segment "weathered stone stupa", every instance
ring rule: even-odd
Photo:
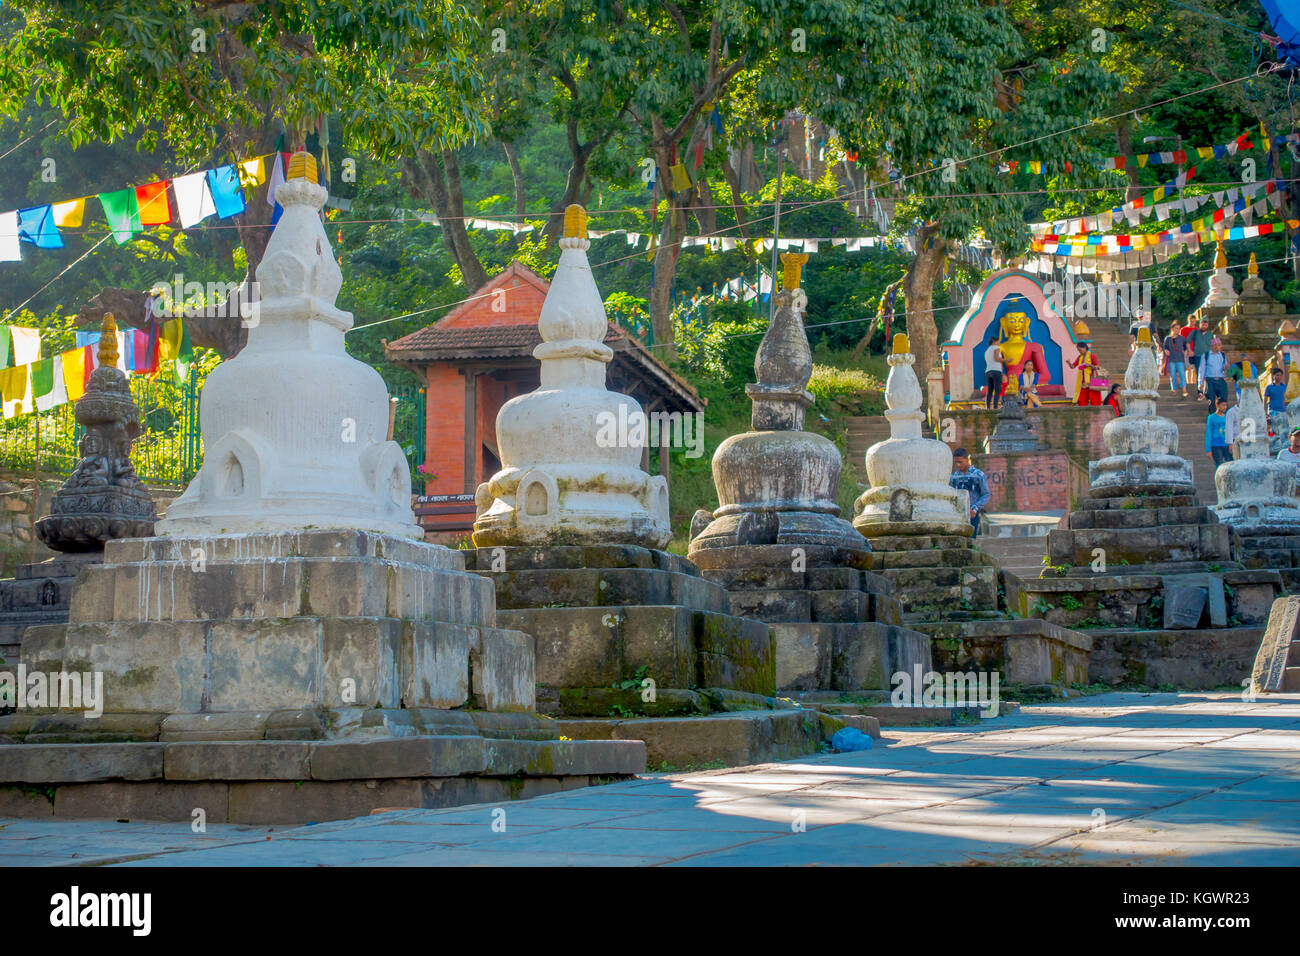
[[[543,340],[534,353],[541,363],[541,387],[504,404],[497,418],[497,437],[503,466],[476,494],[474,569],[494,579],[501,621],[535,637],[539,707],[550,710],[583,697],[584,689],[605,688],[639,677],[648,678],[661,688],[727,688],[771,695],[775,687],[772,637],[765,623],[732,616],[726,589],[702,579],[692,562],[659,549],[670,539],[665,479],[647,475],[639,465],[648,434],[641,408],[633,399],[605,388],[606,364],[613,355],[602,341],[608,320],[587,259],[586,213],[579,205],[567,208],[560,261],[543,306],[540,327]],[[627,421],[626,435],[616,435],[612,424]],[[574,692],[562,701],[561,690]]]
[[[1238,297],[1230,274],[1222,239],[1218,239],[1213,273],[1209,276],[1207,293],[1200,306],[1187,318],[1194,326],[1205,318],[1213,330],[1235,303]]]
[[[1285,306],[1267,293],[1263,280],[1259,277],[1256,257],[1252,252],[1241,293],[1225,316],[1219,321],[1217,332],[1230,363],[1238,361],[1240,352],[1245,351],[1250,361],[1262,369],[1273,360],[1280,324],[1287,320]]]
[[[871,543],[873,569],[892,581],[902,605],[904,625],[931,635],[935,666],[942,670],[961,671],[998,669],[1006,683],[1067,685],[1084,679],[1090,643],[1086,636],[1040,621],[1011,620],[999,609],[998,568],[992,557],[975,546],[967,491],[951,488],[952,452],[944,442],[922,437],[921,393],[906,335],[894,338],[885,396],[892,437],[869,448],[865,458],[870,487],[855,503],[854,525]]]
[[[285,209],[256,274],[266,297],[246,350],[214,372],[202,396],[201,419],[208,458],[200,473],[160,526],[166,536],[109,541],[103,564],[82,571],[67,625],[31,628],[23,644],[22,663],[28,672],[72,672],[102,681],[101,717],[34,702],[0,721],[0,735],[23,742],[0,747],[3,783],[49,787],[56,814],[97,815],[189,820],[191,807],[203,806],[210,822],[285,822],[353,816],[380,806],[440,806],[516,795],[565,786],[590,774],[635,772],[644,766],[644,748],[630,741],[563,742],[535,716],[532,638],[497,625],[491,583],[465,572],[461,553],[417,540],[406,460],[385,434],[386,391],[377,374],[346,354],[341,335],[352,319],[333,305],[341,279],[318,213],[326,198],[311,157],[300,152],[275,197]],[[50,811],[12,796],[3,813]]]
[[[30,626],[67,622],[75,576],[84,566],[101,562],[105,544],[109,539],[152,535],[156,516],[153,498],[136,474],[129,457],[133,443],[141,435],[140,417],[124,373],[115,367],[118,360],[116,326],[111,312],[102,321],[98,368],[94,371],[73,413],[84,431],[79,444],[80,459],[68,479],[52,497],[50,514],[36,521],[35,533],[46,546],[63,554],[45,561],[17,567],[14,578],[0,581],[0,652],[15,659],[22,633]]]
[[[1048,532],[1047,568],[1037,580],[1005,572],[1008,607],[1015,612],[1093,631],[1094,649],[1089,668],[1090,680],[1207,687],[1233,682],[1238,669],[1248,671],[1265,617],[1281,582],[1275,572],[1242,570],[1231,529],[1197,501],[1191,463],[1177,456],[1178,427],[1156,413],[1158,373],[1148,331],[1143,329],[1125,374],[1125,415],[1108,423],[1102,433],[1109,455],[1089,464],[1090,488],[1079,509],[1062,518],[1062,528]]]
[[[814,399],[806,389],[812,370],[812,357],[803,323],[800,269],[807,255],[784,254],[785,269],[776,312],[754,359],[757,382],[745,388],[753,403],[752,430],[725,439],[713,457],[712,470],[720,504],[715,512],[697,511],[688,554],[707,579],[728,588],[732,612],[770,622],[776,642],[776,683],[781,690],[889,690],[892,673],[930,668],[929,637],[899,626],[899,607],[889,580],[869,571],[869,547],[862,535],[840,516],[836,500],[842,465],[839,451],[830,439],[803,430],[806,411]]]
[[[1295,464],[1272,457],[1268,435],[1268,423],[1256,379],[1245,379],[1242,384],[1239,418],[1239,458],[1221,464],[1214,475],[1218,501],[1214,510],[1220,521],[1234,529],[1240,538],[1240,560],[1246,568],[1277,570],[1281,573],[1288,591],[1294,590],[1300,582],[1300,504],[1295,493]]]

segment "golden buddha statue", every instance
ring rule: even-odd
[[[1024,311],[1010,311],[1001,316],[999,346],[1005,371],[1006,395],[1019,394],[1020,376],[1027,366],[1034,368],[1038,385],[1048,382],[1050,377],[1042,346],[1028,339],[1030,316]]]

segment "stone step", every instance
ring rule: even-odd
[[[1282,688],[1283,692],[1300,692],[1300,666],[1288,666],[1284,671]]]
[[[541,569],[495,572],[478,572],[494,582],[498,609],[508,609],[553,606],[598,607],[638,605],[679,605],[701,610],[725,612],[729,609],[729,595],[724,587],[698,576],[649,568],[594,568],[590,569]]]

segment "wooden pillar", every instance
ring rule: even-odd
[[[464,467],[465,494],[474,494],[477,488],[477,466],[479,458],[479,441],[477,433],[477,383],[478,371],[472,366],[461,369],[465,382]]]

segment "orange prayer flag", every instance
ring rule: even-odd
[[[140,214],[140,221],[143,226],[169,224],[172,220],[172,213],[167,193],[168,181],[165,180],[137,187],[135,191]]]

